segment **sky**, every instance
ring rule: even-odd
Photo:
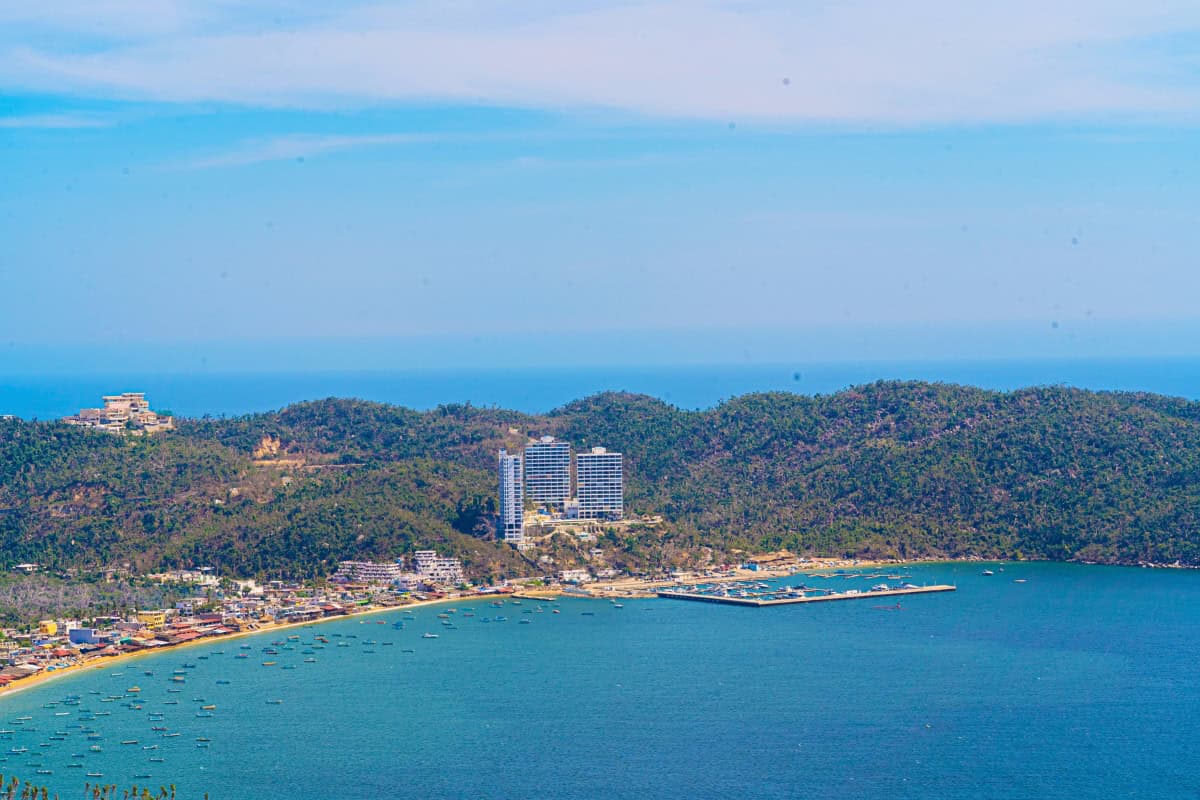
[[[478,1],[301,3],[290,0],[45,0],[0,5],[0,370],[126,362],[153,369],[186,352],[190,364],[355,366],[737,360],[1200,355],[1200,3],[1171,0],[1002,3],[767,0]]]

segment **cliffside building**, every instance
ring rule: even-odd
[[[67,424],[98,429],[113,433],[139,435],[174,429],[173,417],[159,414],[151,410],[143,392],[126,392],[118,395],[103,396],[103,408],[84,408],[76,415],[67,416],[62,420]]]
[[[511,455],[502,449],[498,455],[499,489],[499,529],[497,533],[501,535],[504,541],[520,546],[524,540],[524,518],[522,482],[523,477],[522,466],[522,459],[520,455]]]
[[[585,519],[620,519],[623,515],[623,458],[621,453],[612,453],[601,447],[593,447],[590,452],[578,454],[576,458],[576,482],[579,517]]]
[[[526,446],[524,453],[524,475],[525,497],[532,502],[561,510],[571,494],[571,447],[568,442],[558,441],[548,435]]]

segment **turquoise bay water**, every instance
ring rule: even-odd
[[[1023,563],[983,578],[979,564],[906,567],[912,582],[956,582],[957,593],[906,597],[901,611],[884,611],[868,600],[759,609],[661,600],[626,601],[621,609],[603,601],[526,602],[497,609],[479,601],[418,609],[402,631],[399,611],[174,651],[88,671],[0,700],[0,727],[18,731],[0,743],[0,772],[39,780],[68,797],[81,790],[88,770],[104,772],[103,783],[178,784],[181,797],[288,798],[298,796],[526,798],[788,797],[1011,798],[1182,797],[1200,792],[1200,673],[1200,573]],[[326,636],[330,644],[306,657],[303,645],[268,656],[261,649],[287,635]],[[129,709],[129,699],[100,702],[137,684],[142,710]],[[879,581],[802,578],[807,583],[853,588]],[[102,752],[90,752],[80,725],[98,730]],[[42,707],[69,694],[79,694],[81,706]],[[450,607],[458,609],[448,630],[436,617]],[[205,703],[218,706],[211,718],[195,716]],[[186,662],[186,684],[168,680]],[[80,723],[83,710],[112,712]],[[36,776],[34,762],[53,769],[53,776]],[[164,739],[155,724],[182,734]]]

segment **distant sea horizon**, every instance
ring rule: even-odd
[[[829,394],[878,380],[915,380],[960,384],[1004,392],[1034,386],[1060,385],[1092,390],[1145,392],[1200,400],[1200,357],[1154,359],[1043,359],[797,363],[564,368],[469,368],[369,371],[138,373],[53,374],[0,377],[0,413],[27,419],[55,419],[99,404],[101,395],[129,391],[145,391],[153,407],[186,417],[231,416],[272,411],[297,402],[333,397],[357,398],[425,410],[445,404],[464,403],[540,414],[603,391],[627,391],[649,395],[684,409],[707,409],[734,397],[754,392],[783,391],[806,395]]]

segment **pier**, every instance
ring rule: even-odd
[[[657,591],[657,596],[663,598],[759,607],[791,604],[870,599],[894,596],[957,591],[954,585],[932,585],[928,586],[879,590],[828,593],[812,596],[798,595],[787,597],[767,599],[720,594],[709,594],[693,591],[669,589]]]

